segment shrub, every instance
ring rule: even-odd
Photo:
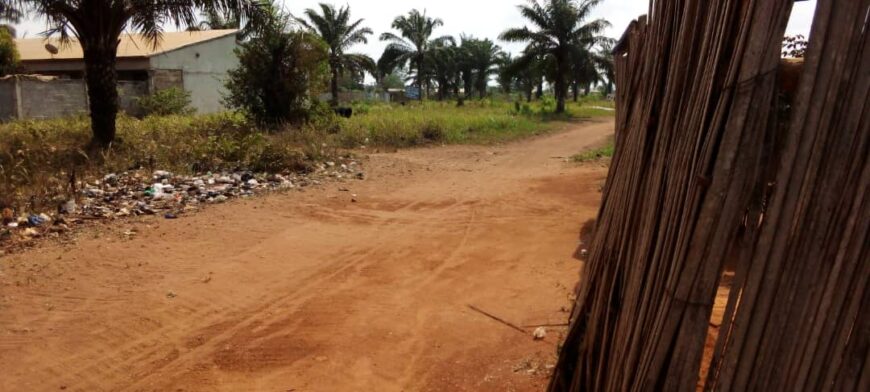
[[[0,26],[0,76],[4,76],[10,74],[15,73],[18,67],[19,59],[19,55],[15,45],[13,37],[9,30],[4,26]]]
[[[289,30],[289,22],[287,16],[277,15],[271,22],[267,22],[257,37],[242,44],[236,51],[240,63],[238,68],[230,71],[226,87],[228,92],[224,99],[227,106],[242,110],[256,123],[272,126],[287,123],[301,123],[307,120],[313,103],[308,94],[313,90],[325,86],[328,75],[327,51],[326,46],[313,35]]]
[[[145,116],[156,115],[156,116],[179,115],[189,115],[195,113],[195,109],[191,107],[191,100],[189,92],[181,88],[174,87],[158,91],[150,95],[138,98],[137,102],[141,108]]]

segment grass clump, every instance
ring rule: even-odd
[[[601,147],[593,149],[574,155],[571,159],[573,162],[582,163],[596,161],[607,158],[612,158],[614,154],[615,150],[615,145],[612,137],[607,143],[607,144]]]

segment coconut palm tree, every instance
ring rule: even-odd
[[[430,47],[440,45],[447,41],[453,41],[452,37],[444,36],[435,39],[431,39],[435,29],[443,25],[442,19],[428,17],[425,12],[421,13],[415,9],[410,11],[408,15],[399,16],[392,22],[392,28],[398,31],[399,35],[388,32],[381,35],[380,39],[389,43],[381,60],[394,67],[408,64],[414,75],[414,82],[420,93],[419,100],[423,99],[424,84],[430,76],[426,60]]]
[[[84,52],[85,75],[88,91],[93,139],[92,146],[107,148],[115,139],[118,104],[116,59],[120,33],[131,30],[140,32],[147,41],[156,46],[159,42],[165,26],[185,27],[197,24],[197,14],[201,11],[235,9],[242,15],[253,17],[260,14],[265,7],[262,0],[183,0],[161,1],[101,0],[0,0],[2,8],[15,8],[23,12],[42,16],[47,21],[49,28],[47,34],[58,34],[63,43],[72,44],[71,38],[75,37]]]
[[[304,10],[305,18],[295,18],[299,23],[312,33],[320,37],[329,46],[329,63],[331,74],[331,91],[333,104],[337,106],[339,97],[339,78],[347,71],[358,73],[365,71],[375,75],[377,71],[374,60],[365,55],[356,53],[345,53],[354,45],[368,43],[368,36],[374,34],[370,28],[362,27],[363,19],[351,22],[350,8],[347,6],[337,9],[332,5],[320,3],[320,12],[313,9]]]
[[[565,111],[565,103],[568,87],[567,81],[570,75],[571,52],[573,47],[578,46],[590,47],[600,39],[599,35],[610,24],[605,20],[601,19],[585,22],[589,17],[593,8],[603,0],[529,0],[528,4],[519,6],[520,12],[536,29],[532,30],[527,27],[509,29],[500,35],[500,39],[511,42],[527,42],[542,55],[551,58],[553,66],[552,73],[557,103],[556,112],[561,113]]]

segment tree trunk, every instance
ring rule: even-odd
[[[115,139],[116,133],[116,120],[118,109],[117,77],[116,66],[117,41],[111,40],[108,45],[89,45],[85,43],[84,55],[87,91],[89,100],[91,124],[93,135],[93,145],[103,148],[109,147]]]
[[[537,89],[535,95],[535,99],[540,100],[543,96],[543,82],[544,84],[543,78],[540,78],[537,82]]]
[[[339,73],[334,67],[332,73],[331,87],[332,101],[332,105],[336,107],[339,105]]]
[[[578,102],[579,98],[579,83],[575,81],[572,85],[573,99],[574,102]]]
[[[556,58],[557,66],[557,73],[555,76],[555,91],[557,103],[555,113],[565,113],[567,89],[565,77],[565,56],[560,56]]]

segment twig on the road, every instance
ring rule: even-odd
[[[469,304],[467,306],[471,309],[487,317],[503,324],[509,327],[526,335],[528,335],[528,332],[520,327],[510,322],[498,317],[479,308],[473,305]]]

